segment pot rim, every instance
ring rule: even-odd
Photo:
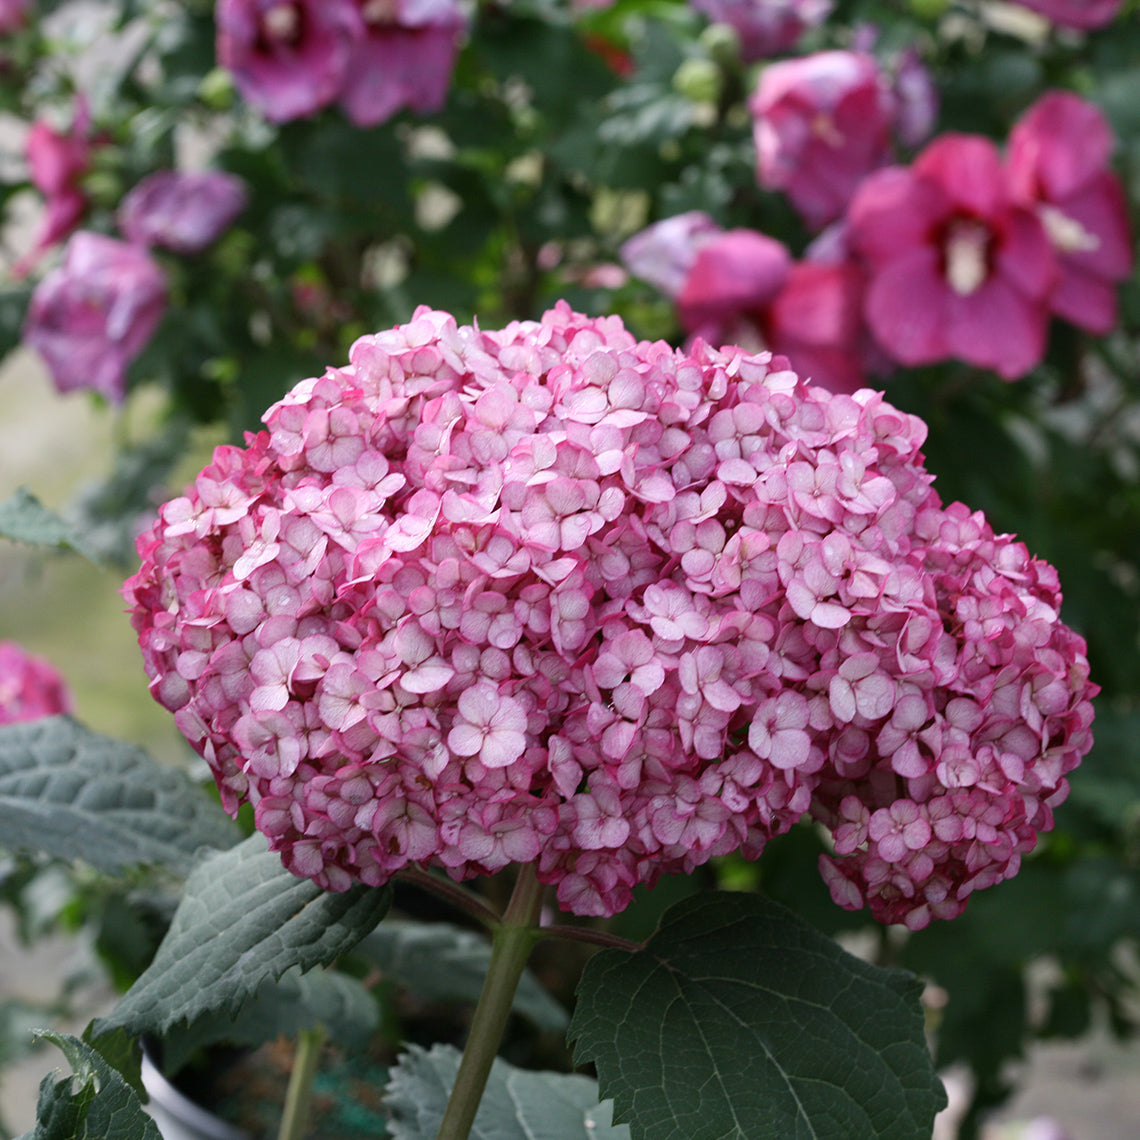
[[[175,1123],[190,1131],[185,1140],[202,1140],[253,1140],[251,1134],[221,1119],[188,1098],[173,1085],[158,1068],[145,1044],[142,1050],[142,1082],[153,1105]],[[169,1140],[183,1140],[180,1136]]]

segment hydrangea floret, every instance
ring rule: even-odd
[[[961,504],[943,506],[921,461],[925,426],[867,389],[839,395],[803,383],[782,358],[696,342],[685,351],[635,340],[616,317],[588,318],[561,304],[540,319],[488,332],[422,307],[408,324],[357,340],[348,364],[297,384],[242,446],[222,446],[185,494],[168,502],[138,544],[143,565],[124,587],[155,695],[212,768],[228,808],[252,801],[256,822],[289,869],[333,890],[384,882],[411,864],[438,867],[458,880],[529,862],[570,913],[606,915],[626,907],[634,887],[736,850],[750,857],[808,813],[835,837],[822,869],[837,902],[913,928],[960,913],[972,891],[1012,875],[1068,790],[1065,777],[1091,745],[1091,686],[1083,641],[1060,621],[1056,573]]]

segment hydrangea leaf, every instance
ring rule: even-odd
[[[924,1041],[920,982],[906,971],[878,968],[852,956],[784,908],[760,896],[713,892],[685,900],[667,912],[657,933],[636,953],[604,949],[588,962],[578,988],[578,1003],[569,1030],[578,1063],[595,1062],[601,1094],[614,1099],[616,1119],[630,1122],[634,1140],[770,1140],[774,1137],[825,1140],[930,1140],[934,1116],[946,1101]]]
[[[163,765],[140,748],[97,734],[68,716],[0,726],[0,843],[10,851],[26,850],[66,859],[79,858],[110,874],[134,865],[158,863],[182,875],[189,872],[195,853],[202,847],[229,848],[240,835],[219,805],[182,772]]]
[[[521,1070],[498,1058],[494,1063],[471,1133],[472,1140],[629,1140],[629,1127],[611,1122],[611,1104],[599,1104],[597,1082],[585,1076]],[[390,1114],[389,1131],[393,1140],[435,1140],[460,1061],[460,1053],[453,1047],[437,1044],[428,1050],[412,1045],[391,1071],[385,1101]]]
[[[294,1038],[302,1031],[321,1025],[333,1041],[349,1050],[362,1050],[379,1025],[379,1012],[376,1002],[360,982],[344,974],[316,969],[304,975],[294,967],[275,982],[266,981],[254,995],[242,1005],[237,1018],[231,1018],[219,1010],[210,1012],[186,1026],[173,1026],[162,1038],[162,1066],[167,1073],[176,1073],[197,1050],[219,1042],[253,1048],[282,1036]]]
[[[42,505],[36,497],[24,488],[19,488],[11,497],[0,504],[0,536],[28,545],[70,549],[94,560],[94,556],[79,531],[60,516]]]
[[[37,1036],[59,1046],[73,1068],[73,1075],[61,1078],[51,1073],[41,1081],[35,1128],[19,1140],[74,1140],[78,1137],[113,1137],[117,1140],[162,1140],[158,1127],[144,1110],[140,1098],[118,1071],[109,1064],[96,1049],[72,1035],[43,1030]]]
[[[95,1023],[98,1034],[120,1026],[135,1034],[162,1034],[171,1026],[217,1012],[233,1017],[267,979],[278,979],[294,966],[303,971],[330,963],[353,946],[381,920],[390,905],[391,890],[358,886],[342,893],[325,892],[311,881],[289,873],[261,835],[256,833],[232,849],[207,856],[190,874],[170,928],[151,964],[108,1016]]]
[[[422,998],[431,1001],[478,1001],[490,960],[490,944],[477,934],[446,923],[387,922],[364,939],[358,950],[387,975]],[[528,972],[523,974],[514,999],[514,1011],[527,1018],[540,1028],[560,1033],[565,1031],[569,1018],[562,1006],[545,991],[533,975]]]

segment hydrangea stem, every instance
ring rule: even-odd
[[[544,888],[537,880],[534,865],[520,867],[513,892],[501,922],[494,930],[491,958],[483,988],[472,1021],[466,1045],[436,1140],[467,1140],[510,1013],[514,995],[532,947],[539,935],[538,922]]]
[[[301,1030],[298,1036],[282,1118],[278,1134],[278,1140],[301,1140],[307,1134],[314,1079],[327,1032],[319,1025],[309,1029]]]

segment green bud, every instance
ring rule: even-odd
[[[734,67],[740,64],[740,38],[738,32],[731,25],[723,23],[711,23],[700,34],[697,42],[710,58],[722,67]]]
[[[720,69],[712,60],[705,58],[691,58],[683,62],[674,74],[672,81],[673,90],[695,103],[715,103],[721,94],[722,86],[722,77]]]
[[[909,6],[913,14],[920,19],[931,21],[936,20],[946,12],[950,5],[951,0],[909,0]]]
[[[231,74],[225,68],[213,68],[202,78],[198,91],[199,98],[213,110],[222,111],[228,109],[234,101],[234,87]]]

